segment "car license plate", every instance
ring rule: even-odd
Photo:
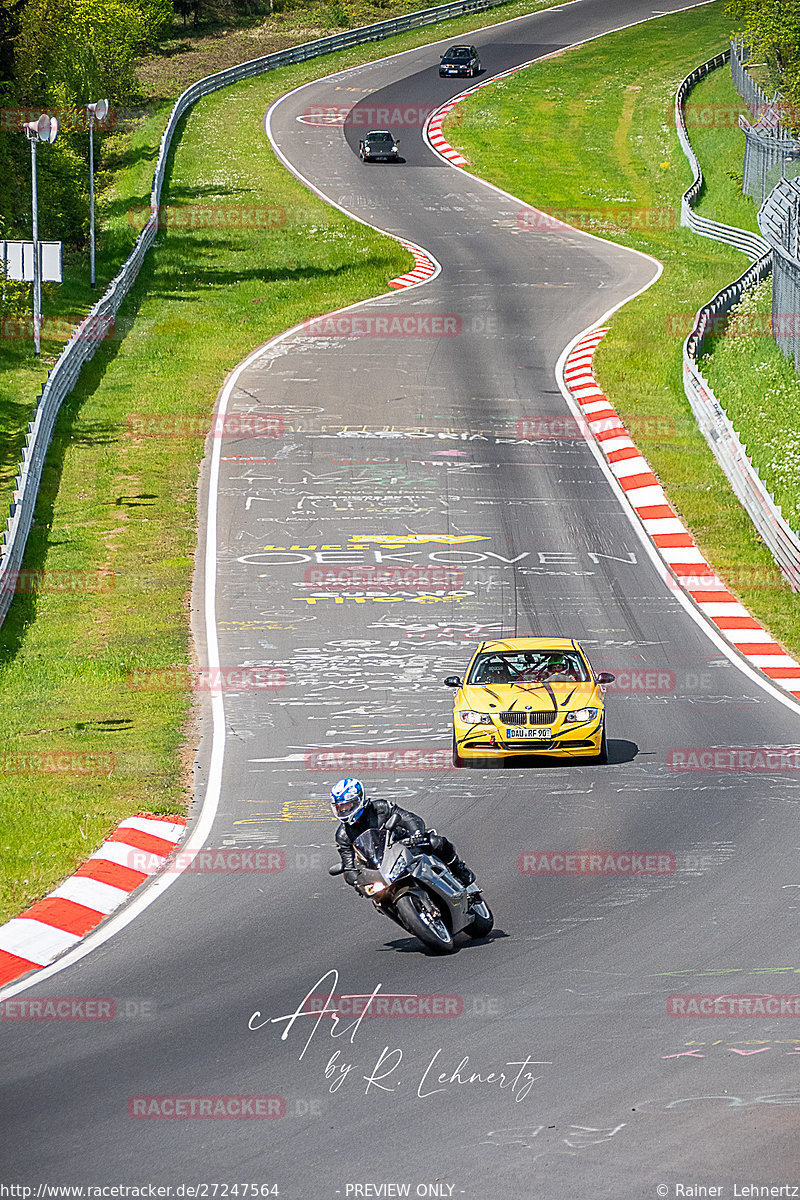
[[[552,736],[552,730],[548,727],[537,727],[533,728],[517,727],[512,728],[506,727],[506,736],[507,740],[517,739],[550,740]]]

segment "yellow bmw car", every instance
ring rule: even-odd
[[[523,754],[568,758],[586,758],[603,764],[607,759],[604,704],[602,686],[615,680],[610,672],[595,673],[577,641],[568,638],[526,637],[483,642],[476,651],[462,679],[453,675],[444,680],[446,685],[457,689],[454,705],[453,764],[460,767],[470,760],[501,758]]]

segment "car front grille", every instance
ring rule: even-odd
[[[503,723],[509,726],[518,726],[528,724],[538,726],[550,725],[554,723],[557,716],[556,712],[528,712],[517,710],[500,713],[500,718]]]

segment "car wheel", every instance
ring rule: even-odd
[[[453,736],[452,747],[452,757],[453,767],[460,768],[464,767],[464,760],[459,756],[457,746],[456,737],[454,732]]]
[[[606,734],[605,721],[604,720],[599,753],[594,760],[597,764],[608,764],[608,751]]]

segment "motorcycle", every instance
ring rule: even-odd
[[[358,882],[364,894],[371,898],[377,909],[437,953],[451,953],[455,948],[453,938],[462,931],[472,938],[484,937],[492,930],[494,919],[477,883],[464,885],[448,869],[440,859],[425,850],[425,835],[416,835],[405,840],[393,837],[394,817],[384,827],[365,830],[354,842]],[[331,876],[342,874],[345,868],[341,863],[328,869]]]

